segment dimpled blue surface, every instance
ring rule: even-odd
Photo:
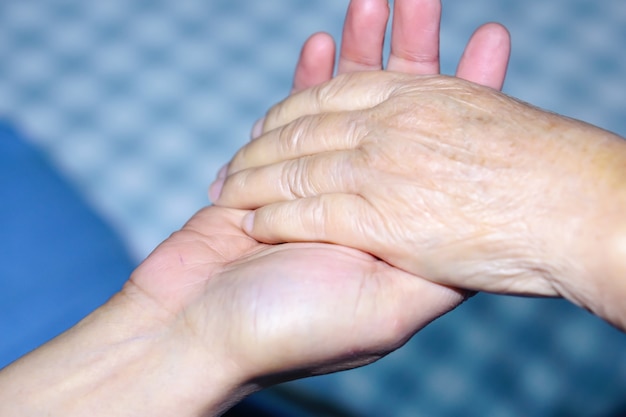
[[[119,235],[138,261],[207,201],[206,188],[221,165],[246,141],[251,124],[289,91],[293,67],[302,41],[314,31],[323,30],[339,35],[347,0],[212,0],[147,1],[3,0],[0,4],[0,115],[18,128],[28,140],[80,194],[82,199]],[[626,381],[626,337],[585,312],[560,300],[537,300],[479,295],[419,334],[402,349],[367,368],[288,384],[281,388],[305,398],[331,402],[350,416],[616,416],[624,413]],[[452,73],[468,36],[481,22],[498,20],[508,26],[513,38],[513,54],[505,91],[533,104],[584,120],[626,136],[626,3],[622,0],[444,0],[442,63],[444,72]],[[10,277],[1,276],[3,287]]]
[[[47,158],[25,141],[19,132],[6,123],[0,122],[0,250],[0,368],[58,334],[74,324],[120,289],[135,264],[121,239],[94,211],[76,190],[48,163]]]

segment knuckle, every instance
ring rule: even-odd
[[[310,124],[307,117],[300,117],[287,125],[280,128],[278,136],[277,151],[279,155],[288,155],[292,154],[298,150],[302,139]]]
[[[351,158],[350,165],[354,167],[354,169],[365,169],[369,171],[385,171],[386,166],[390,164],[389,158],[387,157],[386,152],[384,152],[372,143],[363,143],[356,148]]]
[[[364,165],[359,158],[359,152],[343,152],[340,159],[329,169],[329,178],[333,181],[332,185],[333,189],[339,190],[348,193],[360,193],[365,185],[365,180],[367,176],[365,173],[366,165]]]
[[[349,91],[349,85],[353,79],[353,73],[339,74],[329,82],[321,84],[311,89],[311,93],[313,96],[313,102],[315,106],[315,113],[319,112],[330,104],[333,105],[342,101],[341,98],[342,94],[348,89]]]
[[[321,195],[316,201],[316,203],[311,213],[313,223],[312,228],[316,239],[324,240],[329,238],[329,232],[335,229],[330,225],[334,224],[334,215],[338,214],[333,209],[334,198],[330,195]]]
[[[320,139],[327,142],[325,148],[332,148],[334,143],[339,142],[345,148],[350,149],[360,145],[364,142],[368,134],[370,127],[367,112],[363,111],[355,111],[347,113],[329,113],[320,118],[319,124],[325,126],[324,133]]]
[[[306,170],[303,166],[303,160],[301,159],[290,161],[283,165],[281,175],[282,180],[280,184],[284,187],[280,192],[289,199],[299,199],[307,196],[306,189],[306,181],[307,179],[305,174]]]
[[[344,179],[339,174],[340,170],[335,165],[335,158],[329,158],[312,156],[310,157],[305,157],[290,161],[283,166],[282,176],[284,187],[283,194],[292,199],[298,199],[312,197],[324,194],[328,189],[328,182],[335,180],[340,181]]]
[[[331,95],[332,84],[328,83],[315,86],[312,91],[314,102],[320,109],[323,103],[326,103]]]
[[[265,117],[264,127],[264,131],[266,132],[275,128],[283,125],[291,121],[290,116],[290,106],[283,101],[275,105],[268,110]]]

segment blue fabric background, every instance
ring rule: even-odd
[[[24,141],[16,130],[6,123],[0,123],[0,229],[2,238],[0,245],[0,368],[8,363],[68,328],[105,301],[126,281],[135,263],[129,256],[122,241],[89,206],[75,189],[52,168],[42,153]]]
[[[15,131],[5,126],[2,131],[0,218],[0,256],[9,260],[0,271],[0,359],[8,361],[71,324],[117,289],[136,263],[207,201],[206,188],[220,166],[246,141],[252,122],[289,91],[293,67],[301,44],[313,31],[326,30],[338,38],[348,0],[113,0],[88,2],[83,0],[1,0],[0,5],[0,115],[19,128],[19,143]],[[286,384],[258,399],[305,404],[317,415],[390,416],[608,416],[625,415],[623,393],[626,389],[626,336],[581,310],[560,300],[534,300],[481,294],[427,328],[398,351],[367,368]],[[513,55],[504,91],[531,103],[626,135],[626,3],[622,0],[443,0],[441,57],[443,72],[452,74],[467,38],[478,25],[486,21],[504,22],[513,36]],[[301,415],[286,405],[286,415]]]

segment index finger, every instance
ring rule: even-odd
[[[389,9],[387,0],[352,0],[349,5],[343,30],[338,67],[338,74],[357,71],[376,70],[382,69],[382,57],[386,26],[389,15]]]
[[[440,70],[439,57],[440,22],[442,9],[440,0],[394,0],[394,13],[392,27],[391,48],[387,70],[426,75],[438,74]]]
[[[271,108],[268,112],[264,121],[263,132],[267,132],[291,122],[303,116],[327,112],[352,111],[370,108],[379,104],[389,98],[399,85],[398,81],[415,78],[415,76],[405,74],[383,71],[366,71],[343,74],[326,83],[297,93],[288,97],[284,100]]]

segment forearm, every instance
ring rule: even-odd
[[[190,346],[178,342],[174,327],[163,324],[168,320],[165,316],[158,319],[146,312],[146,307],[127,300],[125,295],[118,295],[69,331],[6,368],[0,374],[0,415],[57,416],[145,416],[193,416],[218,414],[244,394],[227,367],[228,361],[216,361],[208,373],[206,352],[197,352]]]

